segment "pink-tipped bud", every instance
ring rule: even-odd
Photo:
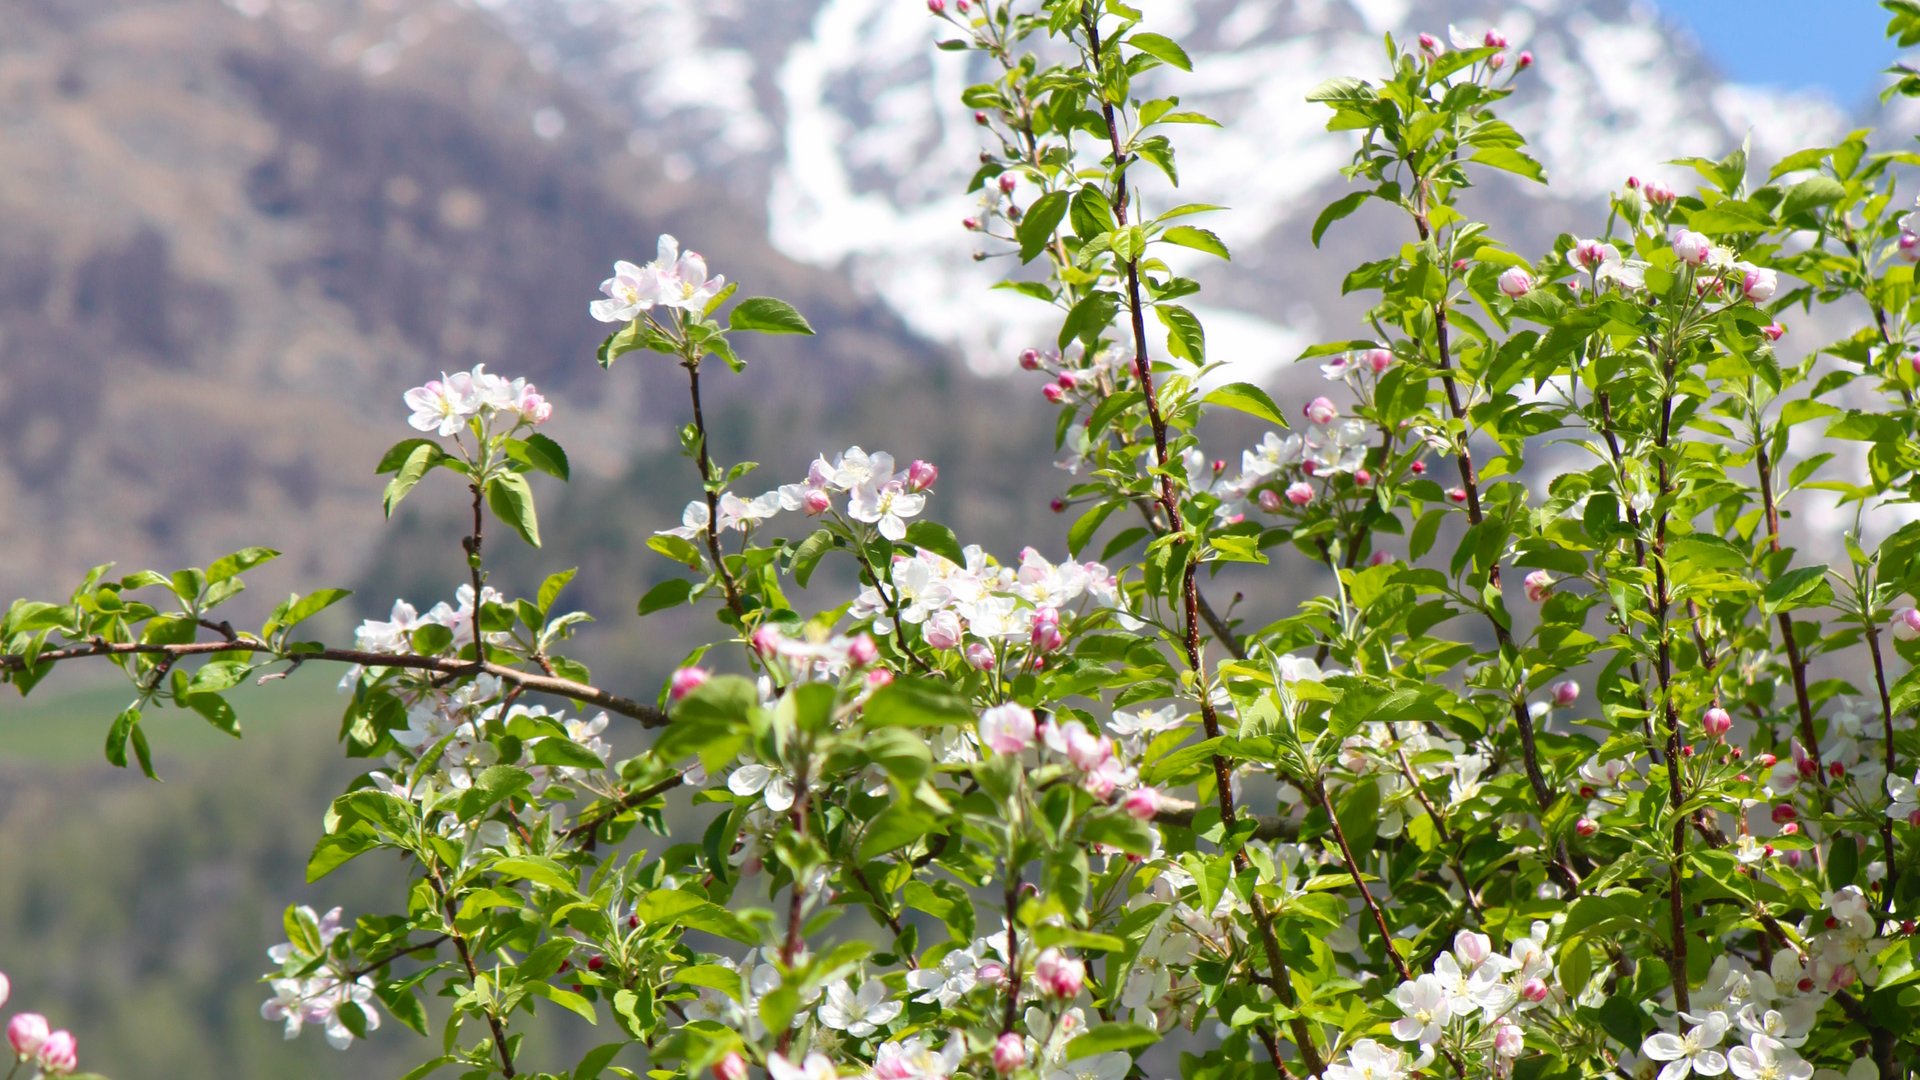
[[[1755,759],[1755,763],[1763,768],[1772,768],[1778,761],[1777,756],[1771,753],[1762,753]]]
[[[1375,374],[1382,374],[1392,365],[1394,357],[1390,350],[1382,348],[1370,349],[1363,354],[1363,359]]]
[[[1017,177],[1011,173],[1002,173],[998,179],[998,187],[1004,193],[1009,193],[1013,192],[1017,185]]]
[[[1707,262],[1712,246],[1711,239],[1695,231],[1683,229],[1674,236],[1672,246],[1674,253],[1682,262],[1695,266],[1702,266]]]
[[[696,666],[689,666],[675,670],[670,677],[669,696],[671,701],[679,701],[685,697],[711,677],[707,670]]]
[[[1831,777],[1836,780],[1844,778],[1846,774],[1846,766],[1840,761],[1829,762],[1828,771]]]
[[[1640,181],[1636,176],[1630,175],[1626,181],[1626,187],[1632,190],[1638,190],[1640,187]]]
[[[1519,298],[1534,289],[1534,278],[1524,267],[1510,267],[1499,275],[1497,285],[1500,292],[1511,298]]]
[[[1417,40],[1421,49],[1430,54],[1437,55],[1441,50],[1438,40],[1430,33],[1419,33]]]
[[[957,648],[962,641],[963,631],[959,616],[951,610],[941,610],[929,617],[922,625],[922,634],[928,645],[934,649],[943,651]]]
[[[1731,729],[1732,719],[1729,713],[1723,708],[1717,706],[1707,709],[1702,718],[1702,728],[1710,736],[1717,740],[1722,737]]]
[[[894,673],[888,668],[875,668],[867,672],[865,681],[870,689],[878,689],[892,683],[895,678]]]
[[[1643,193],[1649,203],[1657,208],[1670,208],[1677,199],[1677,194],[1669,187],[1663,183],[1656,181],[1648,181],[1643,184]]]
[[[1295,506],[1304,507],[1313,501],[1314,493],[1311,485],[1303,481],[1297,481],[1289,486],[1286,490],[1286,498]]]
[[[1506,63],[1506,58],[1504,54],[1495,54],[1487,60],[1489,69],[1496,72],[1503,69]]]
[[[1534,64],[1535,60],[1533,54],[1529,51],[1522,51],[1518,56],[1516,66],[1517,70],[1526,70]]]
[[[1060,404],[1066,396],[1065,390],[1056,382],[1050,382],[1043,387],[1042,392],[1043,396],[1049,403]]]
[[[1009,754],[1020,753],[1034,744],[1037,728],[1035,716],[1030,710],[1016,704],[1009,703],[990,708],[981,714],[977,727],[981,742],[996,753]]]
[[[1061,998],[1070,998],[1078,995],[1084,987],[1086,974],[1084,964],[1079,960],[1066,955],[1056,948],[1047,948],[1036,960],[1033,976],[1036,983],[1044,993]]]
[[[1456,934],[1453,944],[1453,950],[1458,959],[1470,969],[1476,968],[1493,954],[1491,939],[1486,935],[1471,931],[1463,930]]]
[[[1055,513],[1064,513],[1067,507],[1065,500],[1057,497],[1050,501],[1050,509]]]
[[[851,640],[848,645],[847,656],[852,665],[863,667],[872,664],[878,657],[877,644],[871,636],[862,633]]]
[[[968,13],[970,9],[970,5],[969,0],[955,0],[957,10],[963,14]]]
[[[749,637],[750,646],[757,655],[764,659],[770,658],[776,655],[781,639],[779,632],[771,626],[763,625],[755,630]]]
[[[1354,480],[1357,485],[1363,487],[1371,485],[1373,478],[1369,470],[1361,468],[1354,471]]]
[[[1786,824],[1797,820],[1797,809],[1790,804],[1781,803],[1774,806],[1770,812],[1771,820],[1776,824]]]
[[[831,508],[832,502],[830,494],[822,488],[808,488],[802,497],[802,507],[807,516],[817,516]]]
[[[1122,808],[1129,816],[1141,821],[1151,821],[1159,810],[1161,803],[1160,793],[1152,787],[1140,787],[1129,791],[1122,800]]]
[[[972,115],[976,124],[983,127],[989,125],[989,115],[984,111],[977,111]]]
[[[986,671],[994,669],[997,665],[997,659],[992,649],[983,642],[973,642],[967,646],[965,652],[968,663],[977,670]]]
[[[1920,235],[1910,231],[1903,230],[1897,242],[1897,250],[1902,259],[1909,263],[1920,263]]]
[[[1684,759],[1689,759],[1695,755],[1695,749],[1692,744],[1688,744],[1681,747],[1681,757]]]
[[[962,223],[964,229],[968,231],[978,231],[980,228],[980,223],[978,219],[971,216],[963,218]]]
[[[1551,994],[1551,988],[1540,977],[1533,977],[1523,983],[1520,989],[1520,993],[1523,998],[1534,1003],[1545,1001]]]
[[[1575,822],[1575,832],[1582,837],[1591,837],[1599,831],[1599,824],[1591,818],[1582,817]]]
[[[938,479],[938,467],[931,463],[916,458],[909,466],[907,472],[907,487],[909,491],[918,492],[930,489]]]
[[[1276,513],[1283,507],[1284,501],[1280,493],[1270,488],[1260,490],[1258,494],[1258,503],[1261,509],[1269,513]]]
[[[1044,607],[1035,611],[1032,626],[1030,638],[1033,648],[1041,653],[1051,652],[1061,648],[1065,640],[1060,627],[1058,610],[1050,607]]]
[[[990,959],[981,963],[975,973],[977,979],[982,985],[993,987],[1003,984],[1006,978],[1006,969],[1002,962]]]
[[[1504,49],[1508,47],[1509,41],[1500,31],[1494,28],[1488,28],[1483,37],[1483,43],[1485,47]]]
[[[1018,358],[1019,365],[1022,369],[1031,371],[1039,369],[1039,352],[1032,348],[1026,348],[1021,351]]]
[[[1781,831],[1782,835],[1789,836],[1796,835],[1800,829],[1799,823],[1795,822],[1787,822],[1781,826]]]
[[[937,15],[944,14],[946,8],[946,4],[945,0],[927,0],[927,7],[930,12]]]
[[[1467,501],[1467,493],[1464,488],[1458,487],[1454,487],[1447,490],[1446,495],[1449,500],[1456,503],[1463,503]]]
[[[1550,595],[1554,584],[1553,576],[1547,570],[1536,570],[1526,575],[1523,581],[1525,592],[1530,602],[1541,603]]]
[[[996,1073],[1004,1076],[1014,1072],[1027,1063],[1028,1055],[1024,1037],[1010,1031],[1001,1034],[995,1043],[991,1055],[992,1065]]]
[[[1569,680],[1560,682],[1553,686],[1552,691],[1554,704],[1559,707],[1568,707],[1578,700],[1581,690],[1577,682]]]
[[[1368,566],[1379,566],[1391,561],[1392,557],[1386,550],[1377,550],[1369,557]]]
[[[1227,463],[1225,459],[1214,459],[1211,464],[1211,469],[1213,473],[1218,474],[1224,472],[1227,467]]]
[[[1322,425],[1329,424],[1339,416],[1337,406],[1329,399],[1323,396],[1314,399],[1303,408],[1303,414],[1310,422]]]
[[[748,1073],[748,1064],[744,1057],[737,1052],[729,1052],[726,1056],[712,1066],[711,1073],[714,1080],[746,1080]]]
[[[49,1038],[50,1029],[46,1017],[35,1013],[22,1013],[13,1017],[7,1026],[7,1038],[17,1058],[28,1058],[34,1056]]]
[[[1905,641],[1920,637],[1920,610],[1908,607],[1897,610],[1891,621],[1891,629],[1895,637]]]
[[[1416,460],[1410,464],[1410,470],[1415,476],[1422,475],[1428,470],[1423,461]]]
[[[41,1068],[50,1075],[62,1075],[73,1072],[77,1067],[77,1040],[69,1031],[59,1030],[51,1033],[40,1047],[37,1057]]]
[[[1776,342],[1786,335],[1787,327],[1783,324],[1775,322],[1762,328],[1763,335],[1771,342]],[[1920,364],[1916,363],[1916,370],[1920,370]],[[1916,357],[1916,361],[1920,363],[1920,357]]]

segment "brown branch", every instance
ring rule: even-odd
[[[457,927],[457,911],[452,898],[437,867],[429,864],[428,871],[433,889],[439,898],[447,919],[448,927],[447,937],[452,940],[470,982],[477,987],[480,977],[478,968],[466,939]],[[516,1076],[515,1065],[504,1024],[489,1007],[484,1013],[502,1064],[503,1075],[508,1078]]]
[[[640,789],[630,792],[621,798],[608,803],[593,814],[583,819],[560,833],[561,838],[569,840],[594,833],[600,826],[627,811],[643,805],[655,798],[685,783],[685,774],[677,774]]]
[[[1822,766],[1807,680],[1807,664],[1795,636],[1790,612],[1783,610],[1777,616],[1795,695],[1800,739],[1813,766],[1817,785],[1820,791],[1819,802],[1823,809],[1829,805],[1826,776]],[[1758,476],[1767,526],[1769,551],[1775,554],[1780,552],[1780,513],[1772,482],[1772,464],[1766,449],[1767,439],[1765,431],[1757,431],[1756,445]]]
[[[1868,612],[1868,618],[1863,618],[1882,711],[1885,773],[1888,778],[1898,775],[1894,741],[1893,712],[1880,642],[1879,629]],[[1892,817],[1881,813],[1879,824],[1885,850],[1886,871],[1884,876],[1890,885],[1882,890],[1883,911],[1891,912],[1893,890],[1890,883],[1895,880],[1896,866],[1896,850]]]
[[[481,670],[486,669],[487,659],[485,635],[481,628],[483,603],[483,560],[482,556],[483,536],[483,489],[479,483],[470,484],[472,493],[473,533],[463,541],[463,547],[467,554],[473,598],[472,627],[475,649],[476,667]]]
[[[1328,815],[1330,827],[1341,855],[1343,863],[1358,890],[1363,903],[1380,933],[1383,949],[1399,973],[1403,982],[1412,982],[1415,976],[1405,960],[1394,947],[1392,933],[1384,914],[1364,880],[1363,873],[1346,838],[1344,830],[1329,799],[1323,782],[1316,777],[1313,781],[1313,793]]]
[[[243,640],[173,644],[111,643],[97,638],[93,643],[43,652],[31,666],[24,654],[0,654],[0,672],[12,672],[51,663],[87,657],[141,655],[158,656],[170,661],[189,656],[234,652],[262,653],[296,663],[320,660],[367,666],[428,671],[454,677],[475,674],[476,664],[455,658],[407,654],[386,654],[368,651],[329,648],[286,654],[263,642]],[[598,688],[557,677],[540,675],[488,662],[476,670],[522,690],[563,697],[637,720],[646,728],[664,727],[670,719],[664,710]]]
[[[452,935],[440,934],[428,939],[396,950],[380,958],[348,971],[344,977],[344,982],[351,983],[361,977],[386,967],[392,963],[408,955],[433,950],[450,939]]]
[[[745,633],[746,611],[737,585],[726,565],[719,541],[718,494],[714,487],[713,469],[708,448],[708,437],[703,414],[699,380],[699,365],[697,359],[689,359],[681,365],[689,372],[689,382],[697,449],[697,459],[708,516],[705,532],[707,547],[723,586],[728,605],[741,629]]]

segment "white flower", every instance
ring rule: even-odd
[[[877,980],[866,981],[857,993],[852,991],[844,979],[826,988],[825,1000],[817,1010],[820,1021],[828,1027],[843,1031],[855,1038],[865,1038],[898,1016],[903,1009],[900,1003],[889,1000],[885,986]]]
[[[837,1074],[833,1065],[825,1055],[817,1052],[808,1054],[801,1064],[796,1065],[777,1052],[769,1056],[767,1070],[772,1080],[835,1080]]]
[[[613,276],[602,282],[600,289],[606,298],[590,303],[590,313],[596,320],[613,323],[629,322],[651,307],[659,297],[660,275],[655,267],[640,267],[628,261],[616,261]]]
[[[728,789],[737,795],[746,796],[761,794],[768,808],[776,813],[785,813],[793,804],[795,795],[791,782],[784,774],[777,772],[765,765],[755,763],[741,766],[728,779]]]
[[[1667,1062],[1656,1080],[1679,1080],[1695,1072],[1705,1076],[1721,1075],[1728,1069],[1728,1060],[1714,1048],[1719,1045],[1729,1026],[1725,1013],[1714,1011],[1697,1020],[1689,1016],[1684,1018],[1696,1024],[1683,1036],[1662,1032],[1648,1036],[1642,1047],[1643,1054],[1653,1060]]]
[[[1885,782],[1886,791],[1891,801],[1887,809],[1887,815],[1897,820],[1907,820],[1913,818],[1916,813],[1920,813],[1920,774],[1917,774],[1915,780],[1910,781],[1903,777],[1893,776],[1888,777]]]
[[[854,520],[877,525],[882,536],[892,541],[900,541],[906,536],[906,520],[918,515],[925,506],[926,495],[908,491],[903,483],[890,479],[884,481],[876,477],[871,481],[854,488],[849,498],[848,513]]]
[[[697,315],[703,314],[708,303],[725,285],[725,276],[715,276],[709,279],[704,258],[695,252],[680,253],[678,241],[670,235],[662,235],[658,242],[656,262],[651,266],[659,274],[657,301],[664,306],[683,309]]]
[[[1046,1073],[1047,1080],[1123,1080],[1132,1069],[1132,1057],[1124,1051],[1110,1051],[1063,1063]]]
[[[423,386],[408,390],[403,396],[404,403],[413,411],[408,423],[417,430],[434,433],[442,437],[453,435],[464,427],[467,419],[479,410],[481,401],[471,373],[461,372],[430,381]]]
[[[1748,1045],[1733,1048],[1728,1055],[1728,1064],[1733,1074],[1743,1080],[1810,1080],[1814,1068],[1781,1042],[1764,1034],[1754,1033],[1749,1036]]]
[[[1394,1036],[1404,1042],[1417,1042],[1423,1045],[1435,1044],[1444,1034],[1444,1028],[1452,1018],[1453,1010],[1447,991],[1438,978],[1431,974],[1423,974],[1413,981],[1403,983],[1395,990],[1394,1001],[1405,1015],[1391,1024]]]
[[[945,1080],[953,1075],[964,1052],[964,1038],[958,1032],[951,1034],[945,1047],[937,1053],[925,1044],[925,1035],[915,1035],[902,1041],[883,1044],[876,1050],[874,1064],[869,1077],[890,1080]]]
[[[711,519],[709,508],[703,500],[693,500],[686,505],[682,517],[682,525],[677,528],[656,531],[656,535],[674,535],[691,542],[704,536]]]
[[[955,949],[944,956],[937,968],[921,968],[907,972],[906,981],[909,987],[920,992],[913,1000],[923,1003],[934,1003],[949,1010],[977,984],[977,961],[971,949]]]
[[[1349,1049],[1346,1064],[1332,1064],[1326,1068],[1323,1075],[1326,1080],[1405,1080],[1413,1066],[1402,1050],[1385,1046],[1372,1039],[1359,1039]]]

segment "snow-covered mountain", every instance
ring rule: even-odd
[[[1559,232],[1596,227],[1601,198],[1632,173],[1686,184],[1690,175],[1663,162],[1684,155],[1720,156],[1749,136],[1758,162],[1842,133],[1847,117],[1826,99],[1733,85],[1720,78],[1695,45],[1638,0],[1153,0],[1143,5],[1154,28],[1181,39],[1195,59],[1194,73],[1162,72],[1157,87],[1224,121],[1223,130],[1185,129],[1178,134],[1183,198],[1232,206],[1212,224],[1236,250],[1236,271],[1209,292],[1212,341],[1250,359],[1287,359],[1309,338],[1345,335],[1335,284],[1350,258],[1314,254],[1307,240],[1311,220],[1338,192],[1351,142],[1323,129],[1324,111],[1302,100],[1310,88],[1331,75],[1375,73],[1383,65],[1382,35],[1495,27],[1535,57],[1509,112],[1551,174],[1551,188],[1517,184],[1500,188],[1498,232],[1517,242],[1543,244]],[[946,28],[914,0],[796,0],[776,5],[735,0],[476,0],[503,20],[535,57],[632,119],[636,151],[659,158],[669,175],[698,176],[764,207],[773,245],[795,259],[843,268],[923,333],[960,346],[978,371],[1005,370],[1011,350],[1044,311],[1009,294],[986,291],[1005,264],[969,262],[970,241],[957,224],[973,207],[962,188],[977,163],[980,136],[958,99],[961,88],[985,74],[968,57],[931,48]],[[1398,242],[1384,218],[1370,229],[1364,213],[1347,238]]]

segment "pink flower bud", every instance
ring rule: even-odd
[[[1424,475],[1427,468],[1423,461],[1416,460],[1410,464],[1410,470],[1415,476]]]
[[[968,231],[978,231],[981,227],[978,219],[971,216],[963,218],[962,223],[964,229]]]
[[[1518,56],[1516,66],[1517,70],[1525,70],[1531,67],[1535,62],[1533,54],[1529,51],[1522,51]]]
[[[1141,821],[1151,821],[1160,808],[1161,800],[1159,792],[1152,787],[1140,787],[1129,791],[1122,801],[1122,807],[1129,816]]]
[[[1012,1031],[1001,1034],[995,1043],[991,1055],[992,1065],[996,1073],[1004,1076],[1012,1073],[1027,1063],[1028,1055],[1024,1038]]]
[[[1036,722],[1032,711],[1016,704],[1008,703],[991,708],[983,712],[978,722],[978,731],[982,743],[997,753],[1010,754],[1019,753],[1033,745],[1036,735]]]
[[[1077,373],[1070,371],[1062,371],[1056,378],[1057,384],[1064,390],[1075,390],[1079,384],[1079,379]]]
[[[1911,640],[1920,635],[1920,611],[1908,606],[1897,611],[1891,620],[1891,630],[1896,637],[1902,640]]]
[[[1492,954],[1491,939],[1486,935],[1463,929],[1456,934],[1453,944],[1453,950],[1458,959],[1469,968],[1476,968]]]
[[[1265,488],[1258,493],[1258,503],[1261,509],[1269,513],[1277,513],[1284,504],[1282,496],[1271,488]]]
[[[1555,583],[1551,574],[1544,569],[1531,572],[1523,579],[1523,586],[1528,599],[1535,603],[1541,603],[1549,596]]]
[[[691,666],[675,669],[670,678],[669,695],[670,701],[679,701],[710,679],[710,672],[697,666]]]
[[[1793,805],[1785,803],[1774,805],[1770,813],[1771,819],[1775,824],[1786,824],[1797,820],[1797,810]]]
[[[958,11],[963,14],[967,13],[970,9],[969,0],[956,0],[956,6]]]
[[[1743,297],[1756,304],[1764,303],[1771,299],[1777,291],[1778,279],[1777,273],[1771,269],[1749,266],[1742,270],[1741,282]]]
[[[1692,744],[1688,744],[1681,747],[1681,757],[1684,759],[1689,759],[1695,755],[1695,749]]]
[[[1211,469],[1216,474],[1223,472],[1227,466],[1225,459],[1214,459],[1211,464]]]
[[[997,659],[991,647],[982,642],[974,642],[967,646],[965,652],[968,663],[977,670],[986,671],[993,670],[997,665]]]
[[[1695,266],[1705,265],[1711,251],[1712,245],[1709,238],[1697,232],[1683,229],[1674,236],[1672,243],[1674,253],[1682,262]]]
[[[1498,1056],[1511,1059],[1520,1057],[1524,1051],[1524,1034],[1519,1026],[1503,1019],[1495,1028],[1493,1036],[1493,1047]]]
[[[957,648],[962,640],[963,632],[959,617],[955,612],[948,610],[941,610],[928,618],[922,625],[923,636],[928,645],[934,649],[943,651]]]
[[[830,494],[822,488],[808,488],[802,497],[802,507],[807,516],[817,516],[831,508],[832,503]]]
[[[1504,68],[1506,62],[1506,58],[1504,54],[1496,54],[1487,59],[1489,69],[1496,72]]]
[[[1447,490],[1446,495],[1449,500],[1456,503],[1463,503],[1467,501],[1467,493],[1464,488],[1458,487],[1452,487]]]
[[[1630,175],[1626,181],[1626,187],[1632,190],[1638,190],[1640,186],[1640,182],[1637,176]]]
[[[1575,822],[1575,832],[1583,838],[1595,835],[1599,830],[1599,824],[1591,818],[1582,817]]]
[[[1844,778],[1846,774],[1846,766],[1841,761],[1834,761],[1829,764],[1828,770],[1831,777],[1836,780]]]
[[[1499,275],[1497,285],[1500,292],[1511,298],[1519,298],[1534,289],[1534,280],[1529,272],[1523,267],[1510,267]]]
[[[1578,700],[1581,690],[1577,682],[1569,680],[1560,682],[1553,686],[1552,690],[1554,705],[1561,707],[1568,707]]]
[[[737,1052],[729,1052],[726,1056],[712,1066],[711,1073],[715,1080],[745,1080],[748,1075],[748,1062]]]
[[[1285,490],[1286,498],[1295,506],[1305,506],[1312,502],[1314,495],[1312,487],[1304,481],[1296,481]]]
[[[983,111],[976,111],[974,114],[974,119],[977,125],[983,126],[987,126],[989,122],[989,118],[987,113]]]
[[[998,186],[1003,193],[1011,193],[1017,185],[1017,179],[1015,175],[1011,173],[1002,173],[998,179]]]
[[[1105,736],[1090,732],[1084,727],[1076,723],[1063,727],[1066,745],[1066,754],[1069,760],[1076,768],[1089,772],[1097,770],[1113,756],[1112,741]]]
[[[1063,513],[1067,507],[1066,502],[1062,499],[1056,497],[1050,501],[1050,509],[1055,513]]]
[[[49,1026],[45,1017],[35,1013],[22,1013],[13,1017],[7,1026],[7,1038],[17,1057],[26,1058],[34,1056],[49,1038]]]
[[[918,492],[928,490],[938,481],[938,467],[924,460],[916,459],[909,466],[907,473],[907,487],[909,491]]]
[[[1058,610],[1047,607],[1038,609],[1034,614],[1030,638],[1033,648],[1043,653],[1055,651],[1063,645],[1064,638],[1060,628]]]
[[[1903,230],[1899,237],[1897,244],[1897,250],[1902,259],[1909,263],[1920,263],[1920,236],[1910,231]]]
[[[1075,997],[1085,986],[1085,968],[1082,962],[1066,955],[1056,948],[1048,948],[1035,960],[1034,979],[1044,993],[1061,998]]]
[[[893,682],[895,678],[894,673],[886,668],[875,668],[867,672],[866,681],[869,688],[876,690]]]
[[[1795,868],[1799,867],[1803,859],[1803,852],[1797,849],[1791,849],[1783,853],[1783,858],[1790,867]]]
[[[1376,348],[1363,353],[1363,358],[1372,371],[1376,374],[1384,373],[1393,363],[1393,354],[1389,350],[1382,348]]]
[[[878,657],[877,645],[871,636],[863,633],[849,641],[847,653],[849,661],[854,665],[862,667],[872,664]]]
[[[1540,977],[1529,978],[1521,987],[1520,992],[1522,997],[1531,1002],[1538,1003],[1546,1000],[1551,995],[1551,989]]]
[[[0,973],[0,1007],[4,1006],[10,995],[10,981],[4,973]]]
[[[1368,566],[1379,566],[1391,561],[1392,557],[1386,550],[1380,550],[1375,552],[1369,557]]]
[[[1058,383],[1049,383],[1042,388],[1043,397],[1051,404],[1059,404],[1065,399],[1065,392]]]
[[[945,0],[927,0],[927,7],[930,12],[937,15],[944,13],[946,8]]]
[[[1022,369],[1030,371],[1039,369],[1039,354],[1037,350],[1032,348],[1026,348],[1021,351],[1018,360],[1019,365]]]
[[[1771,768],[1777,763],[1777,759],[1776,755],[1769,753],[1761,753],[1755,760],[1757,765],[1763,768]]]
[[[1356,470],[1354,474],[1354,478],[1356,485],[1364,487],[1369,486],[1372,482],[1372,476],[1369,470],[1362,468]]]
[[[1657,181],[1648,181],[1643,184],[1643,193],[1649,203],[1657,208],[1670,207],[1677,199],[1676,193],[1668,186]]]
[[[781,639],[779,632],[773,626],[763,625],[750,634],[749,643],[754,652],[763,659],[771,658],[776,655]]]
[[[72,1072],[77,1066],[77,1041],[71,1033],[65,1030],[58,1030],[48,1035],[38,1052],[38,1060],[41,1067],[50,1074],[60,1075]]]
[[[1782,835],[1789,836],[1796,835],[1800,829],[1798,822],[1787,822],[1781,826],[1781,831]]]
[[[1715,706],[1705,711],[1702,720],[1702,728],[1710,736],[1716,739],[1723,737],[1731,728],[1733,719],[1725,709]]]
[[[1486,47],[1503,49],[1508,47],[1509,41],[1501,32],[1494,28],[1488,28],[1483,37],[1483,42]]]
[[[1771,342],[1776,342],[1786,335],[1787,329],[1783,324],[1776,322],[1763,327],[1761,332]],[[1920,365],[1916,365],[1916,370],[1920,370]],[[1915,359],[1920,362],[1920,357]]]
[[[1310,422],[1323,425],[1328,424],[1338,417],[1338,408],[1327,398],[1323,396],[1314,399],[1303,408],[1303,414]]]
[[[1427,53],[1436,55],[1442,50],[1437,40],[1431,33],[1419,33],[1417,40],[1421,49]]]

